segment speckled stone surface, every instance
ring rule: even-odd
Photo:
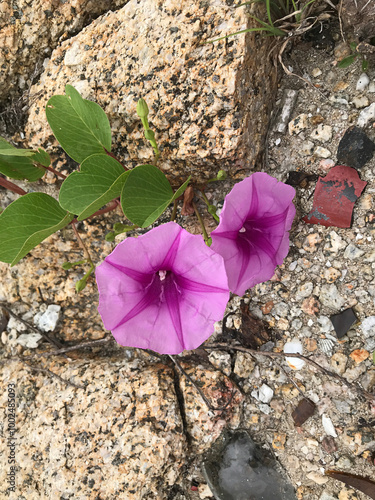
[[[44,59],[48,58],[61,37],[66,38],[75,34],[97,16],[111,9],[114,10],[125,4],[126,0],[67,0],[63,1],[47,0],[5,0],[0,2],[0,101],[26,90],[31,82],[34,72],[41,68]]]
[[[237,9],[222,0],[207,3],[191,1],[131,0],[123,8],[99,17],[76,36],[61,43],[53,52],[37,85],[32,87],[31,94],[40,93],[30,111],[26,134],[31,146],[45,146],[49,151],[57,145],[46,122],[44,110],[48,99],[55,94],[62,94],[67,83],[76,87],[84,97],[95,101],[104,108],[110,120],[113,136],[113,149],[120,159],[132,165],[152,161],[152,149],[144,138],[141,123],[136,114],[136,103],[142,96],[150,107],[149,120],[162,153],[159,165],[179,182],[191,173],[194,179],[204,179],[223,168],[228,169],[232,175],[244,176],[253,168],[262,146],[268,126],[268,117],[272,105],[276,83],[276,70],[269,57],[271,40],[252,34],[242,35],[212,44],[203,44],[208,41],[247,28],[251,21],[244,8]]]
[[[141,360],[125,358],[121,359],[99,360],[92,361],[55,359],[47,364],[49,369],[74,383],[85,386],[83,390],[62,384],[56,378],[46,379],[45,374],[33,373],[21,363],[14,362],[0,368],[1,386],[5,388],[11,382],[16,384],[17,418],[16,422],[17,464],[17,491],[29,500],[45,498],[84,499],[104,498],[108,499],[123,498],[128,500],[144,498],[162,500],[166,499],[183,463],[186,444],[173,383],[173,371],[162,364],[154,364],[140,369]],[[0,496],[5,499],[7,486],[6,475],[8,471],[6,441],[1,439]],[[1,422],[6,422],[4,411],[7,393],[4,389],[1,395]]]

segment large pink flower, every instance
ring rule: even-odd
[[[228,277],[229,289],[238,295],[243,295],[247,289],[259,283],[269,280],[274,273],[276,266],[282,263],[289,250],[289,233],[295,214],[295,208],[292,201],[296,192],[292,187],[280,182],[265,173],[254,173],[249,177],[235,185],[231,192],[226,196],[224,206],[220,216],[220,225],[211,233],[212,241],[211,249],[223,256]]]
[[[206,246],[201,236],[192,235],[175,223],[171,222],[156,228],[137,238],[129,238],[120,243],[96,270],[96,276],[100,297],[98,309],[106,328],[111,331],[118,344],[153,350],[163,354],[177,354],[186,349],[195,349],[213,333],[214,322],[220,320],[223,316],[229,296],[227,279],[223,258]]]

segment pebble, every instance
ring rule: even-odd
[[[313,142],[309,141],[305,141],[301,146],[299,153],[303,156],[308,156],[312,154],[315,146]]]
[[[345,90],[349,85],[348,83],[343,81],[340,81],[334,86],[333,91],[335,92],[339,92]]]
[[[42,335],[38,333],[31,333],[29,334],[21,334],[17,339],[17,343],[22,346],[30,349],[34,349],[38,347],[39,343],[39,342],[42,338]]]
[[[323,475],[316,472],[309,472],[306,477],[311,480],[320,485],[322,485],[328,482],[329,478],[328,477]]]
[[[236,375],[242,378],[248,378],[251,374],[255,367],[255,362],[252,356],[247,353],[237,352],[236,357],[235,363],[233,371]]]
[[[254,398],[263,403],[267,404],[272,400],[274,393],[274,392],[270,387],[265,384],[261,384],[263,385],[257,390],[254,390],[251,394]]]
[[[328,285],[323,285],[320,293],[319,298],[322,304],[328,308],[336,310],[340,310],[346,302],[339,293],[337,287],[333,284]]]
[[[331,126],[319,124],[317,128],[313,131],[310,137],[314,139],[322,142],[326,142],[332,139],[332,128]]]
[[[325,431],[328,436],[337,437],[337,434],[331,419],[324,414],[322,416],[322,424]]]
[[[335,164],[335,162],[331,159],[327,159],[325,160],[321,160],[319,164],[320,167],[324,170],[330,170]]]
[[[344,239],[340,236],[335,231],[331,231],[328,236],[327,239],[328,240],[324,247],[324,249],[329,251],[329,252],[333,254],[337,254],[341,249],[345,248],[347,244]]]
[[[34,324],[38,327],[45,332],[54,331],[58,322],[60,314],[61,306],[52,304],[48,306],[45,312],[41,313],[41,312],[37,313],[34,317]]]
[[[365,127],[370,121],[375,120],[375,103],[372,103],[371,105],[361,111],[357,121],[357,125],[360,127]]]
[[[301,307],[302,311],[309,315],[313,315],[318,312],[319,312],[319,306],[320,306],[319,302],[315,297],[311,296],[311,297],[305,299],[302,304]]]
[[[315,126],[319,124],[324,122],[324,117],[322,115],[318,114],[317,115],[313,115],[310,119],[310,122],[312,126]]]
[[[293,340],[295,341],[287,342],[284,346],[283,352],[287,354],[303,354],[303,347],[301,341]],[[286,357],[285,359],[290,368],[295,370],[299,370],[303,368],[306,363],[303,359],[301,359],[294,357]]]
[[[357,109],[361,109],[367,107],[369,104],[369,100],[366,96],[363,96],[359,97],[354,97],[352,101],[355,106]]]
[[[304,241],[302,245],[303,249],[307,252],[312,253],[317,251],[317,245],[319,245],[322,241],[322,237],[317,233],[312,233],[307,236]]]
[[[338,448],[334,439],[332,436],[325,436],[322,441],[322,447],[325,452],[330,454],[336,452]]]
[[[301,300],[304,298],[308,297],[312,294],[313,288],[313,283],[311,282],[306,282],[299,286],[295,295],[296,300]]]
[[[365,252],[354,245],[353,244],[349,244],[345,250],[344,254],[344,258],[347,258],[351,260],[357,259],[363,255],[364,255]]]
[[[375,80],[374,80],[372,81],[371,81],[368,88],[368,92],[373,93],[375,93]]]
[[[321,327],[320,329],[322,333],[327,333],[333,330],[333,325],[328,316],[319,316],[317,319],[317,320]]]
[[[344,376],[349,382],[353,382],[357,380],[366,370],[366,365],[364,364],[358,364],[358,365],[345,371]]]
[[[370,80],[367,74],[366,73],[362,73],[359,78],[356,84],[356,90],[361,91],[365,90],[365,88],[369,85],[370,81]]]
[[[289,306],[284,302],[278,302],[280,303],[276,303],[273,308],[273,315],[275,315],[280,316],[284,318],[288,316],[289,314]]]
[[[361,329],[364,336],[366,338],[370,337],[375,336],[375,316],[369,316],[362,321],[361,325]]]
[[[274,434],[274,437],[272,443],[272,447],[276,450],[285,450],[286,434],[282,433],[279,434]]]
[[[229,353],[222,351],[214,351],[209,354],[209,360],[212,365],[216,368],[220,370],[226,375],[230,375],[232,370],[231,369],[231,357]]]
[[[348,359],[344,354],[340,353],[335,353],[331,358],[331,360],[330,360],[333,371],[341,375],[345,372]]]
[[[375,385],[375,369],[373,368],[372,368],[365,373],[361,379],[361,384],[363,388],[367,391],[372,391]]]
[[[334,267],[330,267],[327,269],[325,269],[324,273],[324,277],[327,281],[328,283],[332,283],[336,281],[341,275],[341,272],[335,268]]]
[[[314,78],[316,78],[322,74],[322,72],[320,68],[314,68],[311,73]]]
[[[295,135],[299,133],[303,130],[307,128],[308,124],[308,119],[307,114],[301,114],[289,122],[288,126],[289,134],[291,135]]]
[[[315,149],[315,154],[319,157],[324,158],[328,158],[331,156],[331,152],[327,149],[319,146]]]
[[[349,101],[345,98],[339,96],[333,95],[332,94],[329,98],[329,100],[334,106],[339,107],[343,105],[349,106]]]
[[[352,53],[351,52],[350,48],[346,42],[341,42],[336,44],[334,50],[334,54],[335,58],[339,61],[348,56]],[[337,78],[337,75],[334,76]]]
[[[206,484],[199,484],[198,489],[198,493],[200,498],[204,499],[207,498],[212,498],[212,492],[208,485]]]
[[[350,355],[351,358],[358,364],[362,362],[367,359],[370,355],[370,354],[367,350],[363,349],[355,349],[357,350],[352,351]]]

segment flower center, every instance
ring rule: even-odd
[[[159,273],[159,277],[160,281],[164,281],[166,277],[167,273],[167,271],[165,270],[159,270],[158,273]]]
[[[238,231],[241,233],[242,233],[246,232],[246,228],[244,227],[243,227]]]

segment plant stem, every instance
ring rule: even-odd
[[[79,234],[75,224],[76,223],[72,223],[72,226],[78,241],[85,254],[86,255],[87,261],[93,268],[95,267],[92,260],[89,252],[87,248]],[[90,270],[90,274],[92,271],[93,270]]]
[[[204,202],[205,202],[208,208],[208,212],[210,213],[217,223],[220,223],[220,220],[216,213],[216,207],[213,205],[211,205],[207,197],[204,192],[203,190],[200,191]],[[209,209],[212,207],[212,210]]]
[[[102,209],[95,212],[95,213],[88,217],[82,220],[87,220],[95,216],[101,215],[107,213],[116,209],[119,204],[116,198],[109,206],[108,206]],[[70,224],[74,224],[78,222],[78,221],[75,217],[70,223]]]
[[[52,167],[50,166],[45,166],[39,163],[38,162],[38,166],[39,166],[53,173],[59,177],[66,180],[67,176],[58,171]]]
[[[206,244],[208,245],[209,243],[209,237],[206,230],[203,219],[202,218],[199,212],[195,203],[196,202],[192,202],[192,203],[194,210],[199,222],[202,229],[204,239]]]
[[[177,212],[177,200],[174,200],[173,206],[173,210],[172,212],[170,221],[175,221]]]
[[[17,194],[24,195],[28,193],[15,184],[7,180],[2,177],[0,177],[0,186],[1,186]]]
[[[105,153],[109,156],[116,160],[124,169],[125,170],[129,170],[115,155],[107,150],[105,150]]]

